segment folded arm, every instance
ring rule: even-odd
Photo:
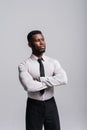
[[[40,76],[40,80],[43,84],[44,82],[47,86],[51,87],[54,86],[58,86],[62,85],[67,84],[67,77],[66,73],[61,66],[59,62],[55,60],[54,63],[54,72],[53,76],[41,77]]]
[[[25,90],[28,91],[34,92],[39,91],[46,88],[48,87],[44,84],[46,83],[43,83],[33,79],[33,78],[29,73],[25,64],[26,63],[22,64],[24,63],[20,64],[18,67],[19,73],[19,79]]]

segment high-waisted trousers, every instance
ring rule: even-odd
[[[26,130],[42,130],[42,129],[44,125],[44,130],[60,130],[60,123],[58,111],[56,103],[54,97],[53,97],[50,99],[44,101],[40,101],[32,99],[28,97],[27,101],[26,112]]]

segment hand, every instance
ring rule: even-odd
[[[40,82],[40,77],[36,77],[38,78],[34,78],[32,79],[36,80]]]

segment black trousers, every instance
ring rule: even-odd
[[[26,130],[42,130],[43,124],[44,126],[44,130],[60,130],[60,123],[59,118],[58,111],[54,97],[51,98],[51,99],[44,101],[40,101],[28,98],[27,100],[26,113]]]

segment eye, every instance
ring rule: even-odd
[[[39,42],[40,40],[39,39],[35,39],[34,42]]]
[[[45,41],[44,37],[43,39],[42,37],[42,41]]]
[[[41,40],[37,39],[34,41],[38,42]]]

